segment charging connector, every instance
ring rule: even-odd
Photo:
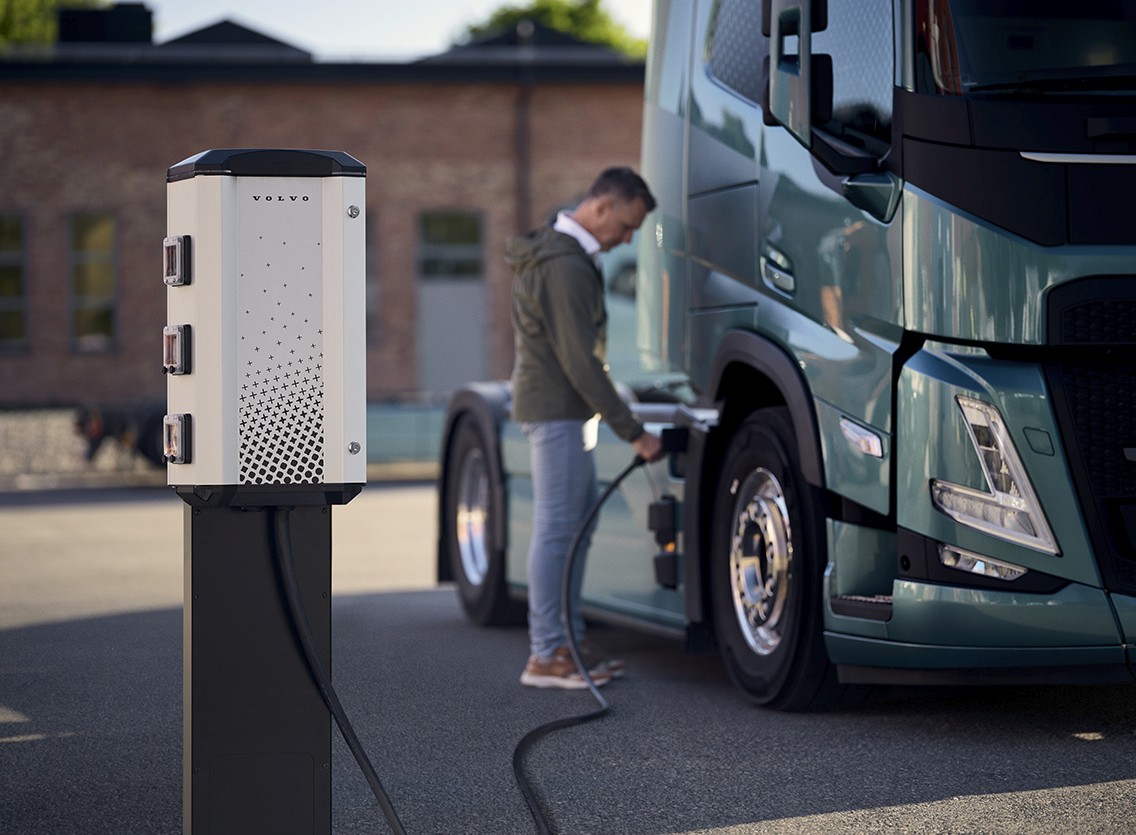
[[[672,426],[661,429],[660,438],[663,452],[669,454],[685,452],[688,445],[690,428],[685,426]]]
[[[648,506],[648,529],[653,532],[659,550],[653,558],[653,563],[656,581],[660,586],[670,589],[676,589],[678,584],[677,555],[677,499],[672,495],[666,494]]]

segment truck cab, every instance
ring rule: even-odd
[[[764,0],[657,0],[646,73],[642,172],[660,203],[640,232],[636,301],[636,345],[642,377],[666,380],[668,397],[653,406],[660,425],[689,424],[689,442],[662,474],[677,512],[675,616],[688,636],[712,636],[738,689],[760,704],[789,710],[814,705],[855,684],[1131,680],[1136,619],[1136,242],[1131,204],[1136,185],[1136,19],[1130,6],[1106,0],[1067,4],[1005,0]],[[601,536],[588,565],[606,565]]]

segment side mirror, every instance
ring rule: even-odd
[[[840,176],[854,176],[879,171],[879,160],[825,129],[833,119],[834,97],[834,68],[831,54],[812,52],[812,35],[826,29],[828,24],[827,0],[763,0],[762,29],[771,39],[769,54],[763,68],[765,82],[762,120],[768,125],[785,127],[828,170]],[[864,200],[876,208],[872,211],[889,213],[890,189],[883,182],[874,180],[864,188],[853,184],[854,200]]]
[[[832,64],[829,56],[812,55],[812,33],[825,30],[827,23],[827,0],[764,0],[762,14],[762,32],[771,38],[770,51],[766,72],[765,115],[766,122],[784,125],[805,147],[811,147],[811,132],[814,124],[823,124],[831,118],[832,98]]]
[[[828,20],[827,11],[827,0],[803,0],[808,7],[811,25],[811,31],[815,32],[824,31],[827,27]],[[763,0],[761,28],[762,34],[766,37],[772,37],[772,21],[774,14],[773,7],[786,5],[775,0]],[[800,6],[800,0],[796,3]]]

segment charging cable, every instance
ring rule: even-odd
[[[301,597],[292,549],[289,507],[276,507],[272,509],[278,563],[290,615],[314,680],[345,741],[363,773],[392,831],[397,835],[405,835],[405,830],[340,702],[331,680],[319,658]],[[530,810],[539,835],[551,835],[552,830],[540,807],[539,801],[524,769],[524,760],[527,753],[539,739],[556,730],[585,723],[606,715],[611,706],[600,692],[584,663],[578,641],[571,627],[572,606],[571,579],[582,541],[604,504],[631,472],[647,462],[637,454],[632,461],[611,483],[588,511],[577,530],[570,546],[564,569],[561,591],[561,620],[568,642],[569,651],[589,690],[598,704],[598,709],[591,712],[546,723],[525,735],[514,749],[513,764],[515,778]],[[663,430],[663,451],[682,451],[685,447],[685,433]]]
[[[318,655],[308,619],[302,601],[293,555],[290,526],[291,507],[274,507],[272,511],[275,532],[276,554],[289,612],[311,673],[325,703],[335,719],[343,737],[364,775],[392,831],[398,835],[405,835],[405,831],[359,739],[349,721],[331,681]]]
[[[610,711],[610,705],[599,690],[583,662],[579,644],[571,626],[571,582],[574,566],[579,556],[581,542],[602,506],[630,473],[645,463],[645,459],[636,455],[633,461],[620,473],[588,511],[579,527],[569,548],[564,570],[561,591],[561,622],[567,638],[569,651],[589,690],[599,706],[597,710],[576,716],[554,720],[531,731],[522,738],[515,748],[513,756],[513,768],[516,781],[530,809],[539,835],[551,835],[552,830],[540,807],[539,801],[524,769],[525,755],[539,739],[556,730],[581,724],[600,718]]]

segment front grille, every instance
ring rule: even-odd
[[[1136,427],[1136,362],[1131,344],[1136,343],[1136,281],[1131,277],[1090,278],[1056,288],[1048,298],[1049,344],[1063,347],[1045,368],[1064,445],[1101,573],[1107,587],[1116,592],[1136,593]]]
[[[1073,363],[1063,363],[1058,366],[1059,377],[1063,385],[1071,414],[1075,442],[1093,493],[1099,497],[1136,497],[1136,461],[1128,460],[1125,449],[1136,449],[1136,366],[1112,367]]]
[[[1127,344],[1136,343],[1136,301],[1123,301],[1108,303],[1091,301],[1072,305],[1061,311],[1062,344]]]
[[[1120,275],[1087,278],[1064,284],[1053,289],[1048,296],[1048,314],[1049,344],[1071,346],[1136,345],[1136,276]]]

